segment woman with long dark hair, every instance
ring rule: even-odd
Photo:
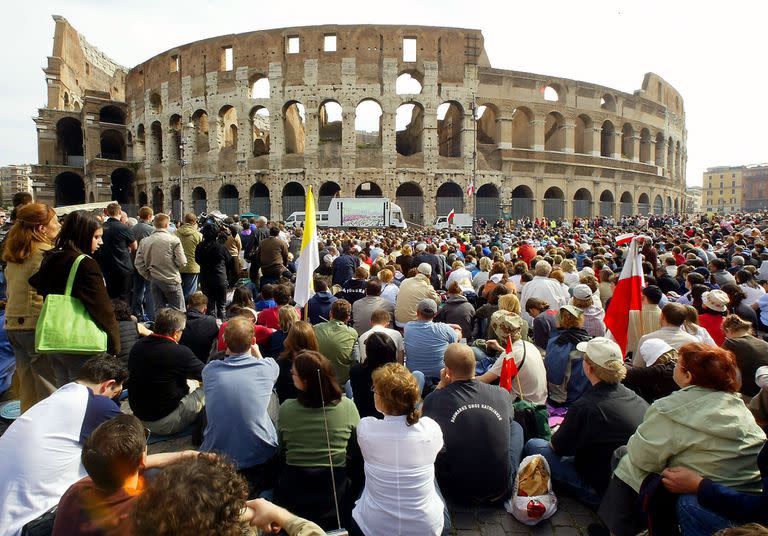
[[[369,336],[365,342],[366,358],[363,363],[355,363],[350,370],[350,382],[353,394],[353,400],[361,417],[371,416],[382,419],[383,415],[375,408],[374,397],[372,390],[373,384],[372,374],[379,368],[388,363],[395,363],[397,359],[397,347],[391,337],[385,333],[377,332]]]
[[[277,361],[280,368],[280,373],[275,388],[278,398],[281,404],[288,399],[294,399],[298,397],[299,392],[294,383],[291,371],[295,357],[300,353],[305,350],[317,352],[319,348],[318,342],[312,325],[305,321],[295,321],[290,327],[286,338],[283,344],[283,351],[281,352]]]
[[[93,320],[108,335],[107,354],[118,355],[121,349],[120,332],[111,301],[108,295],[101,270],[98,264],[91,256],[102,244],[102,225],[97,216],[90,212],[79,210],[66,215],[56,242],[56,247],[46,253],[39,271],[29,279],[29,283],[44,297],[50,294],[64,294],[70,270],[80,255],[85,255],[77,270],[71,295],[81,301]],[[82,365],[91,355],[51,354],[50,357],[58,387],[75,380]]]
[[[5,328],[16,358],[16,374],[19,385],[19,393],[22,413],[57,389],[52,366],[48,357],[35,353],[35,326],[44,300],[29,283],[29,278],[39,270],[44,254],[52,248],[61,227],[53,209],[45,204],[31,203],[18,208],[13,225],[5,241],[3,259],[6,263],[7,297]]]

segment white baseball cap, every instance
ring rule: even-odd
[[[673,349],[668,343],[661,339],[655,338],[646,340],[640,347],[639,352],[647,367],[652,366],[657,361],[659,357]]]
[[[617,343],[604,337],[596,337],[588,341],[577,344],[577,350],[585,353],[590,360],[598,366],[605,367],[610,361],[617,361],[623,363],[623,355],[621,349]]]

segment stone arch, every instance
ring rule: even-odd
[[[219,111],[218,133],[219,139],[219,146],[224,149],[230,148],[234,151],[237,147],[238,135],[238,126],[237,111],[235,107],[231,105],[224,105]]]
[[[600,108],[608,111],[615,112],[616,110],[616,100],[614,96],[608,93],[606,93],[601,97],[600,102]]]
[[[547,114],[545,121],[545,150],[550,151],[565,151],[565,118],[558,112],[553,111]]]
[[[320,187],[318,194],[318,210],[323,211],[327,210],[333,198],[340,195],[341,188],[339,184],[333,181],[325,181]]]
[[[488,183],[478,187],[475,198],[475,218],[484,218],[489,221],[496,221],[500,216],[500,192],[498,187],[492,183]]]
[[[621,194],[620,200],[620,216],[632,216],[634,213],[634,207],[632,194],[626,191]]]
[[[63,172],[56,176],[54,183],[55,186],[54,201],[55,206],[67,206],[85,203],[85,187],[83,179],[79,174],[72,172]]]
[[[192,116],[192,121],[194,133],[194,144],[196,153],[201,154],[208,153],[210,149],[209,132],[209,120],[207,112],[201,109],[197,109]]]
[[[648,193],[641,193],[638,198],[637,211],[640,214],[646,215],[650,213],[650,201]]]
[[[608,120],[603,122],[601,129],[601,156],[610,158],[614,156],[615,152],[615,128],[612,122]]]
[[[665,136],[663,132],[659,132],[656,137],[655,150],[655,165],[659,167],[663,167],[664,165],[665,146],[666,140]]]
[[[655,215],[659,215],[663,214],[664,210],[664,205],[663,200],[661,195],[656,195],[654,199],[653,208],[653,212]]]
[[[415,101],[410,101],[399,106],[396,111],[396,149],[398,154],[402,156],[413,156],[423,151],[424,111],[423,105]]]
[[[135,194],[135,184],[136,178],[134,172],[127,168],[117,168],[110,174],[111,190],[111,199],[119,203],[123,209],[127,213],[132,216],[136,214],[137,210]]]
[[[370,181],[368,182],[363,182],[356,188],[354,196],[357,198],[379,198],[383,197],[383,193],[381,187],[375,182]]]
[[[139,161],[144,160],[146,153],[146,139],[145,128],[143,124],[139,124],[136,129],[136,136],[131,140],[129,131],[129,144],[132,140],[132,156],[134,160]]]
[[[574,149],[575,153],[584,154],[591,154],[593,150],[593,121],[589,116],[582,114],[577,117],[575,121],[575,130],[574,137],[575,145]]]
[[[542,88],[542,94],[543,100],[550,102],[556,102],[561,101],[564,96],[564,92],[563,87],[559,84],[555,83],[551,83],[546,86]]]
[[[634,140],[635,133],[634,129],[630,123],[625,123],[622,128],[622,157],[631,160],[635,158]]]
[[[282,188],[282,212],[283,220],[287,219],[293,212],[304,211],[305,207],[305,191],[303,186],[297,182],[289,182]]]
[[[499,125],[499,110],[494,104],[489,103],[478,106],[475,113],[477,129],[477,142],[480,144],[498,144],[500,140]]]
[[[125,160],[125,141],[122,133],[114,129],[107,129],[102,131],[100,137],[100,158],[112,160]]]
[[[284,134],[285,154],[292,154],[303,155],[305,150],[305,110],[303,104],[297,101],[293,100],[287,102],[283,108],[283,122]]]
[[[565,199],[563,191],[558,187],[554,186],[547,189],[545,192],[543,200],[543,215],[549,219],[562,219],[565,215]]]
[[[420,225],[424,225],[424,201],[423,192],[420,186],[414,182],[406,182],[399,185],[395,193],[395,201],[397,205],[401,207],[404,219],[409,223]]]
[[[255,99],[268,99],[271,95],[271,91],[269,79],[264,74],[255,74],[250,77],[249,82],[249,90],[250,98]]]
[[[64,117],[57,122],[56,127],[56,145],[60,165],[83,166],[83,135],[81,122],[77,119],[69,117]]]
[[[423,76],[419,71],[413,70],[407,70],[398,74],[395,83],[396,95],[409,95],[420,94],[423,89]]]
[[[120,108],[113,105],[108,105],[101,108],[99,112],[99,122],[102,123],[125,125],[126,121],[126,113]]]
[[[356,146],[358,151],[368,149],[380,149],[382,146],[382,124],[383,110],[379,102],[374,99],[362,99],[355,108],[355,130]]]
[[[452,209],[457,213],[464,213],[464,192],[460,185],[454,182],[444,182],[437,190],[435,198],[436,204],[436,216],[446,216]]]
[[[168,128],[169,126],[169,153],[168,158],[170,162],[179,163],[181,159],[182,121],[181,115],[177,114],[173,114],[169,119]]]
[[[251,111],[249,115],[251,127],[252,145],[252,156],[257,157],[270,154],[270,117],[269,110],[263,106],[255,106]]]
[[[462,140],[464,113],[463,108],[457,101],[447,101],[440,104],[437,109],[437,122],[438,144],[439,156],[448,157],[460,157],[462,154]]]
[[[614,212],[614,208],[615,204],[613,192],[609,190],[605,190],[600,194],[599,203],[599,212],[600,216],[608,217],[613,216]]]
[[[534,211],[534,197],[533,192],[529,186],[525,185],[519,185],[512,191],[511,198],[512,196],[511,218],[516,219],[528,217],[532,219]]]
[[[265,216],[267,219],[271,219],[271,210],[270,193],[269,189],[265,183],[259,181],[252,185],[249,192],[250,204],[250,210],[251,212],[260,216]]]
[[[158,163],[162,162],[163,156],[162,133],[162,127],[160,121],[155,120],[151,125],[150,132],[150,146],[149,163]]]
[[[225,184],[220,187],[218,192],[219,210],[226,215],[232,216],[239,213],[239,191],[233,184]]]
[[[195,214],[200,214],[207,211],[207,194],[206,190],[202,187],[198,186],[193,189],[191,194],[193,210]]]
[[[164,211],[164,193],[163,189],[158,185],[153,191],[152,201],[152,205],[153,211],[156,214]]]
[[[592,194],[587,188],[579,188],[574,194],[572,202],[573,210],[573,217],[584,218],[592,218]]]
[[[139,198],[138,196],[139,203],[138,203],[141,207],[146,206],[149,204],[148,197],[147,193],[144,191],[140,191],[139,194]]]
[[[341,105],[335,100],[326,100],[320,105],[317,116],[318,128],[318,167],[323,168],[341,168],[342,163],[341,152],[343,133],[343,110]]]
[[[640,149],[639,160],[644,163],[648,164],[652,164],[652,150],[652,143],[650,131],[648,128],[642,128],[640,134]]]
[[[523,107],[517,107],[512,115],[512,147],[517,148],[531,149],[533,142],[533,129],[531,123],[533,119],[533,114],[530,109]]]

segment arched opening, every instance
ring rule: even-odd
[[[250,211],[259,216],[263,216],[271,220],[271,210],[270,193],[268,187],[262,182],[257,182],[252,185],[249,192],[250,204]]]
[[[672,198],[669,196],[667,196],[665,208],[665,213],[667,214],[671,214],[673,213],[673,209]]]
[[[531,149],[533,137],[531,123],[533,116],[532,112],[528,109],[523,107],[519,107],[512,113],[512,147],[517,148]]]
[[[282,212],[283,220],[287,219],[293,212],[304,211],[305,209],[305,191],[303,186],[296,182],[289,182],[282,188]]]
[[[423,84],[423,78],[420,73],[414,71],[402,72],[397,78],[395,83],[396,95],[406,95],[419,94],[422,92]]]
[[[355,191],[355,198],[380,198],[384,196],[380,187],[377,183],[373,182],[364,182],[357,187]]]
[[[616,100],[612,95],[608,94],[604,94],[600,100],[600,105],[601,109],[607,110],[612,112],[616,112]]]
[[[676,198],[674,201],[674,213],[677,214],[680,212],[679,204],[679,200]]]
[[[219,138],[219,146],[223,149],[231,149],[231,153],[235,151],[237,146],[237,111],[232,105],[225,105],[220,109],[219,114],[218,132]]]
[[[100,144],[100,158],[112,160],[125,160],[125,144],[122,132],[112,129],[101,131]]]
[[[462,153],[463,109],[460,104],[454,101],[441,103],[437,109],[437,125],[439,152],[439,156],[448,157],[460,157]]]
[[[85,203],[85,188],[83,179],[78,174],[71,172],[65,172],[56,176],[55,181],[55,206],[67,206]]]
[[[424,201],[422,189],[419,185],[413,182],[406,182],[397,187],[396,194],[396,204],[401,207],[404,219],[409,223],[420,225],[424,225]]]
[[[219,209],[224,214],[231,216],[239,214],[239,193],[236,187],[230,184],[225,184],[220,188],[218,193]]]
[[[675,145],[673,140],[670,136],[667,143],[667,168],[670,179],[674,174],[675,170],[674,153],[674,147]]]
[[[138,124],[136,131],[136,135],[133,141],[132,146],[132,150],[133,160],[138,161],[144,160],[146,153],[146,141],[145,128],[143,124]]]
[[[149,162],[152,164],[161,162],[163,158],[162,131],[162,127],[160,121],[155,121],[151,124],[150,135],[150,147]]]
[[[204,110],[199,109],[193,113],[192,119],[194,134],[194,142],[195,152],[198,154],[204,154],[208,153],[210,148],[209,135],[209,120],[207,112]]]
[[[621,196],[620,201],[620,216],[632,216],[634,213],[633,201],[632,194],[628,192],[624,192]]]
[[[662,215],[664,211],[664,206],[662,197],[660,195],[656,195],[654,199],[653,209],[653,213],[656,215]]]
[[[543,213],[546,218],[555,220],[564,218],[565,212],[565,200],[563,191],[557,187],[550,187],[545,191],[543,202]]]
[[[58,121],[56,127],[57,153],[60,159],[58,164],[68,166],[76,166],[80,167],[84,165],[83,156],[83,136],[81,124],[79,120],[69,117],[65,117]]]
[[[119,107],[112,105],[101,107],[99,114],[99,122],[102,123],[125,125],[126,121],[126,115]]]
[[[676,142],[675,163],[675,171],[677,177],[684,177],[684,171],[682,165],[682,152],[680,140]]]
[[[318,193],[318,210],[323,211],[327,210],[333,198],[338,196],[342,188],[335,182],[331,181],[327,181],[322,184]]]
[[[110,177],[111,181],[111,199],[119,203],[129,216],[136,216],[137,210],[135,195],[135,175],[132,170],[125,168],[117,168],[112,172]]]
[[[283,107],[283,122],[284,132],[285,154],[294,154],[303,155],[305,150],[305,109],[303,105],[296,101],[290,101]]]
[[[67,92],[65,92],[63,98],[63,107],[65,110],[69,109],[70,102],[69,95]]]
[[[250,113],[250,120],[252,132],[252,156],[257,157],[270,154],[270,115],[268,109],[262,106],[257,106],[252,109]]]
[[[321,168],[341,168],[341,152],[343,128],[343,111],[341,105],[335,101],[327,101],[320,105],[317,118],[318,124],[318,166]]]
[[[614,157],[615,151],[616,136],[615,135],[615,127],[610,121],[606,120],[602,125],[601,130],[601,156],[610,158]]]
[[[141,207],[146,206],[149,204],[148,197],[147,193],[145,191],[141,191],[140,193],[139,191],[139,203],[138,203]]]
[[[383,112],[381,106],[377,101],[371,99],[367,99],[360,102],[355,109],[355,123],[356,145],[358,149],[381,148],[382,143],[381,138],[382,127],[381,123]]]
[[[152,200],[152,207],[155,214],[159,213],[164,211],[164,192],[161,187],[157,186],[153,191]]]
[[[652,144],[650,132],[647,128],[642,128],[640,135],[640,150],[639,159],[641,162],[649,164],[652,163],[652,159],[651,154]]]
[[[150,95],[149,105],[150,103],[150,110],[154,113],[159,115],[162,111],[162,100],[160,94],[155,92]]]
[[[542,92],[544,100],[550,102],[558,102],[560,99],[561,87],[557,84],[550,84],[543,88],[542,87]]]
[[[496,221],[500,216],[500,195],[498,187],[491,183],[483,185],[477,189],[475,200],[475,218],[484,218],[488,221]]]
[[[201,187],[195,187],[192,191],[192,202],[194,213],[198,215],[204,212],[207,212],[207,194],[205,189]]]
[[[564,118],[559,112],[551,112],[546,116],[545,125],[545,150],[550,151],[564,151],[565,147],[565,125]]]
[[[622,158],[630,160],[634,159],[635,155],[634,140],[635,135],[633,127],[629,123],[625,123],[622,128]]]
[[[181,198],[181,190],[179,185],[174,185],[171,189],[171,210],[173,219],[181,220],[184,216],[183,212],[183,208]]]
[[[250,97],[253,99],[266,99],[270,98],[270,83],[268,78],[260,74],[251,77],[250,84]]]
[[[574,149],[575,153],[584,154],[592,154],[593,148],[593,123],[590,117],[582,114],[577,117],[575,123],[575,128],[574,139],[575,145]]]
[[[646,215],[650,213],[650,202],[649,195],[643,192],[638,198],[637,210],[639,214]]]
[[[572,203],[573,203],[573,216],[577,218],[592,218],[592,196],[588,189],[582,188],[575,192]]]
[[[399,106],[396,111],[396,149],[398,154],[404,156],[410,156],[423,152],[424,109],[420,103],[407,103]]]
[[[530,187],[523,185],[518,185],[512,192],[511,217],[514,219],[527,218],[533,218],[534,209],[534,204],[533,193]]]
[[[498,144],[500,139],[499,134],[499,130],[498,111],[494,105],[482,105],[477,108],[475,113],[477,129],[477,140],[478,144]]]
[[[600,195],[599,204],[599,212],[600,216],[608,217],[613,216],[614,212],[614,197],[612,192],[608,190],[604,190]]]
[[[451,182],[446,182],[439,187],[436,194],[436,216],[447,216],[452,209],[457,213],[464,213],[464,193],[462,188],[457,183]]]
[[[169,123],[169,158],[170,162],[177,163],[181,160],[181,142],[182,120],[181,116],[177,114],[173,114],[170,118]]]
[[[666,140],[664,134],[665,133],[659,132],[656,137],[655,152],[655,165],[662,168],[664,167],[665,146]]]

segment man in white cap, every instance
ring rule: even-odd
[[[418,264],[417,271],[417,275],[413,277],[405,279],[400,286],[396,301],[395,310],[395,320],[398,327],[403,328],[407,323],[417,319],[417,305],[423,299],[428,298],[437,301],[439,298],[429,279],[432,273],[432,269],[430,265],[426,263]]]
[[[437,305],[434,299],[426,298],[419,301],[417,308],[417,319],[407,323],[404,329],[405,363],[407,368],[412,371],[421,371],[427,379],[436,385],[440,380],[440,373],[445,364],[444,355],[449,344],[457,342],[461,337],[461,328],[455,324],[437,323],[432,321],[437,313]]]
[[[657,338],[646,339],[640,349],[640,353],[645,363],[646,367],[630,367],[623,382],[625,386],[634,391],[649,403],[668,395],[680,388],[672,378],[678,355],[676,350],[666,342]]]
[[[560,427],[549,442],[536,438],[528,441],[524,450],[525,455],[542,454],[549,464],[553,480],[561,485],[562,489],[593,508],[597,507],[610,479],[612,472],[610,465],[613,451],[626,443],[643,420],[648,404],[636,394],[621,384],[626,372],[620,347],[615,342],[603,337],[598,337],[579,343],[576,348],[585,354],[582,365],[585,374],[592,386],[572,404]]]

